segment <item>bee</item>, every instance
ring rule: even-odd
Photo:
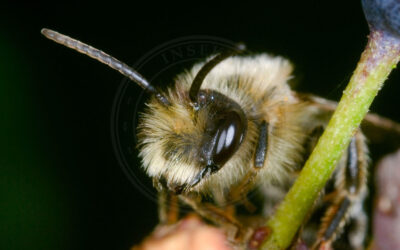
[[[297,93],[290,88],[288,82],[292,77],[293,66],[286,58],[267,54],[251,55],[240,55],[244,50],[243,46],[217,54],[195,65],[189,70],[177,76],[173,87],[165,91],[158,90],[136,71],[113,57],[82,42],[48,29],[43,29],[42,34],[52,40],[95,59],[118,71],[144,89],[150,96],[146,109],[140,118],[138,129],[138,146],[143,165],[143,169],[152,180],[159,193],[159,207],[160,223],[174,223],[178,217],[176,209],[172,209],[171,201],[186,204],[201,216],[226,230],[232,243],[239,248],[247,247],[261,222],[248,222],[258,216],[242,216],[235,209],[243,205],[250,214],[257,209],[259,218],[265,218],[271,215],[294,181],[329,120],[335,107],[335,103],[312,95]],[[363,204],[367,195],[368,151],[364,135],[359,128],[353,137],[330,180],[316,202],[308,220],[298,234],[298,239],[315,249],[333,245],[334,247],[360,249],[364,246],[368,221],[363,209]],[[248,195],[255,192],[262,197],[261,204],[255,205]],[[375,117],[369,116],[370,125]]]

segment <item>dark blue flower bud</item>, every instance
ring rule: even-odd
[[[391,35],[398,37],[400,37],[400,0],[362,0],[362,4],[365,16],[369,24],[371,30],[378,30]]]

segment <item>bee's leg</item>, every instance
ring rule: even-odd
[[[179,213],[179,208],[178,199],[176,195],[171,192],[164,190],[158,193],[158,208],[159,220],[161,224],[172,224],[177,222]]]
[[[250,212],[254,212],[257,208],[248,200],[246,196],[250,190],[252,186],[253,181],[256,177],[258,172],[256,169],[251,169],[239,184],[231,189],[229,193],[229,200],[231,205],[234,205],[235,203],[239,203],[243,204],[246,209]]]
[[[329,249],[332,243],[343,228],[348,218],[352,216],[358,226],[358,229],[366,231],[366,217],[362,212],[362,203],[366,195],[367,155],[367,150],[365,144],[365,140],[361,132],[357,132],[355,136],[351,140],[346,154],[339,165],[336,173],[335,189],[336,197],[333,198],[332,203],[325,213],[322,223],[318,233],[318,238],[313,248],[325,249]],[[355,248],[361,248],[364,240],[365,232],[356,233],[352,232],[350,235],[350,244]]]
[[[246,196],[252,187],[252,184],[257,175],[259,170],[264,166],[268,148],[268,123],[263,120],[259,126],[259,136],[255,152],[254,163],[253,167],[251,168],[241,182],[235,187],[231,189],[229,196],[231,201],[240,201],[246,208],[249,212],[253,212],[257,209],[251,202],[247,200]]]
[[[160,224],[172,224],[177,222],[179,213],[179,208],[178,197],[172,192],[167,189],[166,185],[162,182],[158,180],[154,180],[153,184],[156,188],[158,191],[158,212]]]
[[[201,201],[201,197],[196,196],[189,194],[184,195],[180,195],[179,198],[204,218],[222,227],[227,229],[228,238],[232,238],[236,241],[242,241],[245,235],[245,231],[242,225],[231,215],[224,210],[214,205],[209,203],[205,203]]]

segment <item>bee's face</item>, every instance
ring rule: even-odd
[[[253,159],[259,140],[260,125],[268,123],[270,128],[265,127],[265,134],[261,143],[264,147],[259,166],[269,165],[263,178],[268,181],[284,182],[289,178],[288,171],[300,159],[301,143],[304,137],[293,125],[304,119],[304,111],[301,105],[291,105],[296,101],[284,81],[290,76],[291,66],[286,60],[264,55],[256,58],[236,56],[229,58],[217,65],[204,81],[203,86],[196,94],[194,98],[191,94],[196,77],[207,64],[199,63],[190,70],[178,75],[173,88],[163,94],[170,105],[166,105],[154,96],[148,104],[148,108],[142,115],[138,126],[139,152],[146,173],[158,183],[176,193],[194,192],[216,194],[224,194],[241,180],[255,163]],[[267,66],[273,74],[262,74]],[[285,159],[279,155],[291,155]]]
[[[207,178],[222,168],[227,161],[234,155],[243,141],[247,130],[247,119],[241,107],[235,101],[216,91],[206,89],[199,91],[196,106],[192,103],[189,97],[189,89],[177,84],[175,91],[171,91],[168,97],[172,104],[169,106],[161,105],[155,100],[150,102],[148,111],[144,114],[139,127],[139,142],[141,146],[141,155],[146,166],[160,165],[156,168],[146,168],[150,175],[156,178],[166,180],[168,187],[177,193],[188,191],[202,180]]]

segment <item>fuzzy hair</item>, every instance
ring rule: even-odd
[[[256,182],[269,183],[274,185],[286,182],[292,178],[292,172],[300,168],[299,164],[303,159],[303,145],[306,138],[304,126],[309,118],[310,111],[306,108],[306,104],[295,97],[286,82],[291,78],[292,68],[290,62],[281,57],[275,57],[265,54],[254,56],[234,56],[223,61],[213,68],[206,77],[202,85],[202,89],[208,89],[216,91],[234,100],[242,107],[247,119],[247,131],[244,140],[237,151],[225,164],[222,168],[210,176],[204,179],[190,191],[202,193],[223,193],[233,185],[238,184],[249,170],[253,168],[255,148],[258,140],[258,125],[263,119],[269,124],[268,145],[267,155],[264,166],[260,170]],[[163,177],[167,182],[180,185],[188,183],[197,175],[201,168],[197,160],[200,143],[205,127],[206,113],[201,111],[195,119],[193,108],[190,104],[188,92],[195,76],[205,63],[199,63],[190,70],[177,76],[174,88],[168,90],[165,94],[172,105],[168,107],[163,106],[153,97],[147,105],[147,109],[141,118],[139,125],[139,147],[144,169],[150,177],[158,179]]]

